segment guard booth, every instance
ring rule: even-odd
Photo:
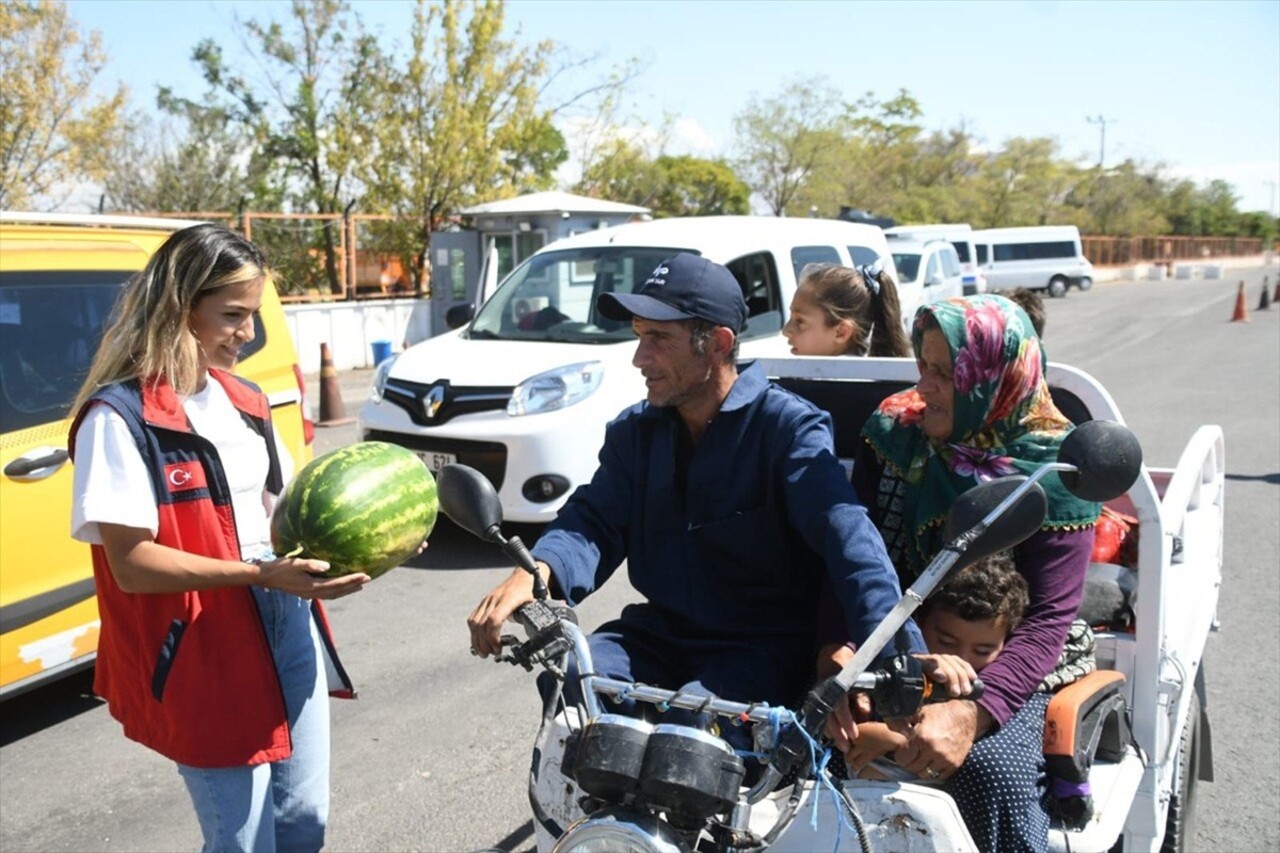
[[[535,252],[558,239],[587,231],[605,228],[649,217],[649,208],[559,192],[541,192],[477,205],[461,210],[461,224],[453,229],[434,233],[430,245],[431,277],[431,335],[449,330],[446,317],[451,308],[460,305],[479,306],[514,268]],[[408,343],[416,343],[411,334]]]

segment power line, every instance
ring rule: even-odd
[[[1086,121],[1100,126],[1101,137],[1100,146],[1099,168],[1102,169],[1105,165],[1105,147],[1106,127],[1108,123],[1115,123],[1116,119],[1107,119],[1100,114],[1095,117],[1086,117]]]

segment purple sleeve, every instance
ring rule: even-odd
[[[1094,529],[1063,531],[1040,531],[1016,548],[1014,553],[1016,566],[1029,583],[1030,602],[1025,618],[1012,634],[999,657],[980,672],[986,690],[979,703],[1002,726],[1027,700],[1040,682],[1055,666],[1061,654],[1071,623],[1077,616],[1084,592],[1084,582],[1094,542]]]

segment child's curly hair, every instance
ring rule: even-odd
[[[1016,569],[1010,551],[1002,551],[950,574],[940,586],[934,590],[920,607],[921,618],[934,608],[941,608],[954,613],[966,621],[1005,618],[1009,633],[1022,621],[1029,602],[1029,593],[1026,581]]]

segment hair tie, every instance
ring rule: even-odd
[[[880,294],[881,286],[878,278],[884,269],[878,259],[876,262],[868,265],[858,265],[855,268],[863,278],[864,282],[873,295],[877,296]]]

